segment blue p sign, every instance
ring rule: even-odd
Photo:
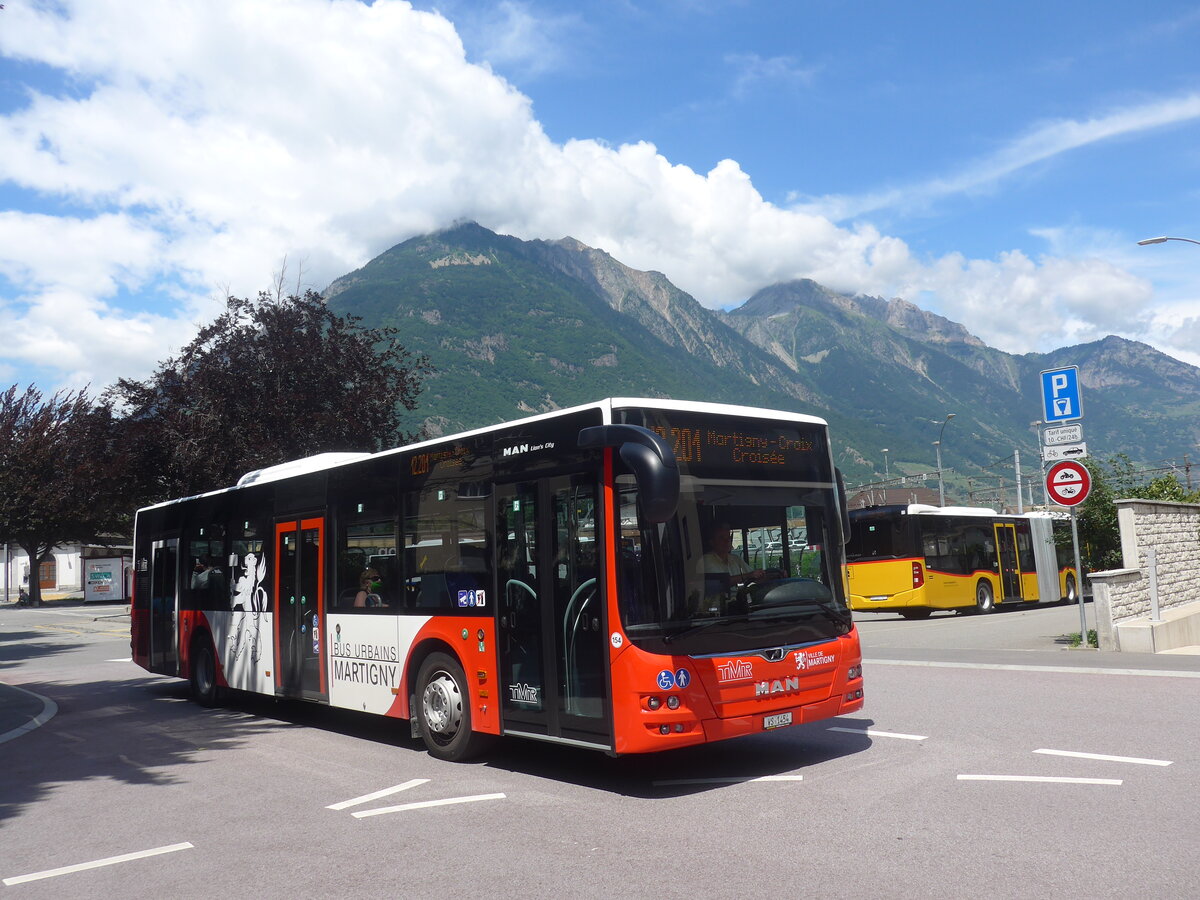
[[[1049,423],[1082,418],[1082,407],[1078,376],[1078,367],[1072,366],[1059,369],[1042,371],[1041,375],[1044,421]]]

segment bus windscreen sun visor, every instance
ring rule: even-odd
[[[616,424],[584,428],[579,432],[578,446],[583,449],[616,447],[621,458],[634,473],[639,489],[639,497],[645,517],[652,523],[666,522],[675,512],[678,505],[680,486],[679,470],[673,451],[661,437],[648,429],[633,425]]]

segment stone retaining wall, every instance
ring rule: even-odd
[[[1123,623],[1149,619],[1152,614],[1149,565],[1149,550],[1154,549],[1159,615],[1194,604],[1200,613],[1200,505],[1150,500],[1116,500],[1124,569],[1090,575],[1097,621],[1097,630],[1101,649],[1120,650],[1119,625]]]

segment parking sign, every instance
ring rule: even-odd
[[[1083,417],[1077,365],[1058,369],[1041,371],[1043,402],[1044,422],[1049,424]]]

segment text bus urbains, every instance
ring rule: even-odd
[[[248,474],[234,488],[142,509],[136,517],[132,647],[135,662],[153,672],[188,678],[196,700],[211,705],[228,688],[408,719],[434,756],[454,760],[476,755],[496,735],[517,735],[622,754],[653,752],[848,714],[862,707],[861,655],[844,584],[844,489],[832,463],[826,424],[813,417],[748,408],[655,400],[608,400],[373,455],[326,455]],[[738,558],[711,570],[704,543],[721,530]]]
[[[851,607],[861,611],[894,612],[907,619],[923,619],[939,608],[991,612],[999,602],[1075,601],[1078,579],[1067,543],[1055,540],[1055,532],[1069,528],[1066,521],[1041,512],[1005,516],[985,507],[940,507],[914,504],[880,506],[854,510],[850,512],[851,534],[847,552]]]

